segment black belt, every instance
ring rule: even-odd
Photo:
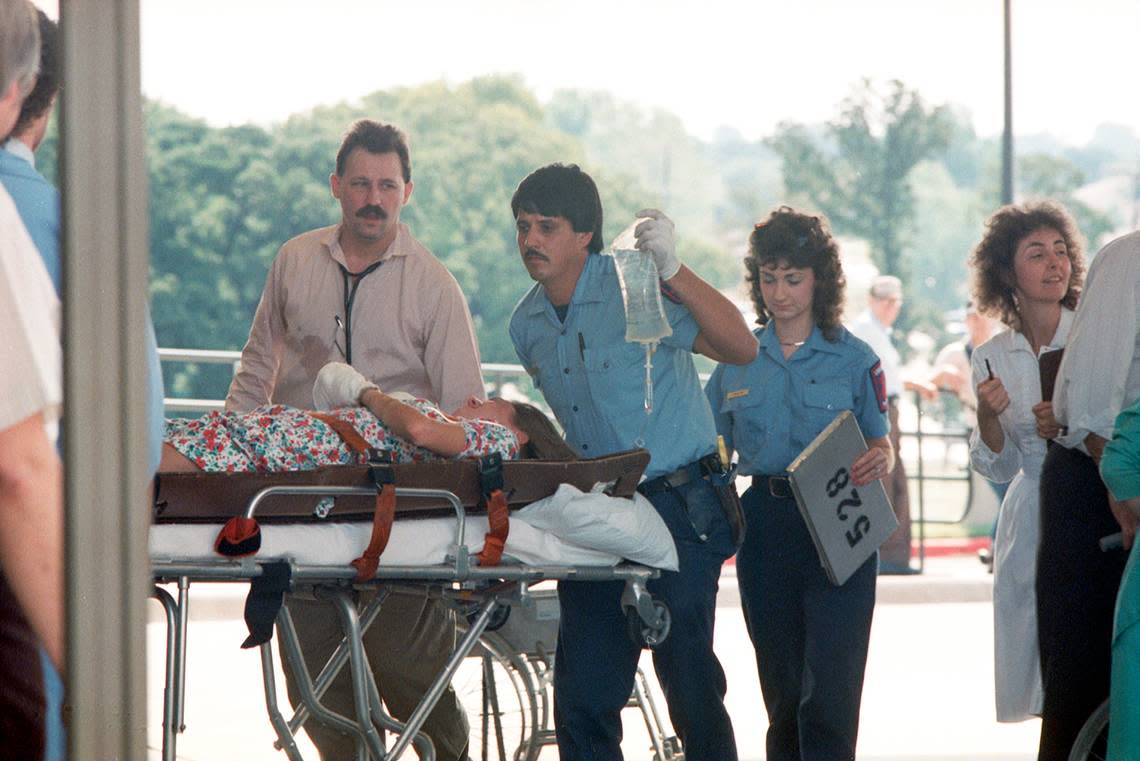
[[[780,475],[776,476],[757,475],[752,477],[752,484],[754,488],[766,488],[770,496],[777,498],[793,499],[794,495],[789,477]]]
[[[695,480],[704,478],[707,472],[702,464],[703,458],[685,465],[673,472],[644,481],[636,489],[644,495],[658,493],[680,487]],[[715,458],[715,454],[708,456]]]

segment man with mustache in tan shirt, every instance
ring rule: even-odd
[[[361,119],[352,125],[340,148],[329,187],[343,210],[340,224],[303,233],[284,244],[272,265],[225,409],[244,412],[269,402],[314,409],[312,389],[318,371],[330,361],[347,362],[386,392],[404,391],[454,410],[469,396],[485,397],[478,350],[467,303],[455,279],[398,219],[413,190],[407,137],[394,126]],[[440,603],[417,595],[391,594],[363,642],[387,708],[398,719],[406,721],[455,646],[455,616]],[[331,604],[288,596],[287,601],[311,670],[318,672],[342,636]],[[465,760],[469,732],[462,707],[450,687],[427,719],[423,730],[433,741],[440,761]],[[354,757],[353,738],[312,721],[305,727],[325,761]],[[324,704],[345,716],[354,716],[350,681],[343,672],[325,695]],[[296,705],[299,695],[294,676],[286,669],[290,698]]]

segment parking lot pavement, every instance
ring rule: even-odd
[[[879,576],[876,598],[878,605],[957,602],[978,602],[989,603],[992,599],[992,577],[974,554],[959,553],[928,557],[923,564],[923,572],[905,576]],[[721,580],[721,588],[718,597],[718,607],[736,607],[740,605],[734,566],[726,564]],[[916,569],[919,563],[916,559],[912,564]]]
[[[973,555],[928,557],[923,575],[880,578],[863,701],[858,754],[860,761],[1032,761],[1036,755],[1038,721],[1003,726],[993,721],[992,610],[988,595],[991,578]],[[286,756],[273,748],[273,733],[266,718],[257,652],[238,649],[245,633],[241,617],[243,598],[236,585],[195,587],[188,657],[187,731],[179,740],[179,759],[194,761],[240,758],[249,761],[280,761]],[[729,678],[727,704],[735,726],[742,761],[759,761],[764,758],[765,714],[755,674],[755,662],[740,611],[734,571],[729,566],[722,578],[715,645]],[[153,760],[159,758],[164,625],[155,615],[148,627],[149,743]],[[624,714],[626,737],[622,746],[628,761],[651,761],[652,753],[644,722],[634,708]],[[317,758],[306,739],[301,746],[306,758]],[[554,748],[544,749],[541,760],[558,758]],[[642,666],[653,673],[647,653]],[[284,685],[278,673],[279,694]]]
[[[993,719],[992,578],[973,552],[927,557],[922,575],[880,577],[863,698],[857,758],[861,761],[1034,761],[1040,723],[999,724]],[[715,647],[730,679],[726,702],[735,726],[741,761],[762,761],[767,723],[755,669],[754,655],[743,623],[733,570],[730,566],[721,578]],[[625,719],[626,739],[622,746],[628,761],[651,761],[648,735],[632,709]],[[557,755],[543,756],[543,761],[551,761]],[[651,673],[648,657],[642,664]]]

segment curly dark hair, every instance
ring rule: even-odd
[[[1002,206],[988,218],[984,235],[971,254],[969,262],[973,275],[972,289],[973,297],[979,311],[998,317],[1005,325],[1020,332],[1021,324],[1014,292],[1015,286],[1014,259],[1019,245],[1025,237],[1044,228],[1056,230],[1064,239],[1071,267],[1069,287],[1060,304],[1070,309],[1075,308],[1081,291],[1085,271],[1084,256],[1084,240],[1073,218],[1063,205],[1055,201],[1046,200]]]
[[[841,319],[846,280],[839,257],[838,245],[832,236],[825,217],[805,214],[786,206],[780,206],[771,213],[766,220],[757,223],[749,238],[749,253],[744,259],[751,296],[757,315],[756,324],[766,325],[770,318],[760,289],[760,268],[765,265],[784,265],[796,268],[811,268],[815,279],[812,304],[812,319],[829,341],[837,341],[841,331]]]

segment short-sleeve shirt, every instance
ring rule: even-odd
[[[626,324],[623,303],[613,258],[596,253],[588,256],[563,321],[559,319],[542,286],[537,283],[518,303],[511,318],[510,333],[518,357],[565,430],[567,442],[584,457],[595,457],[642,446],[652,454],[645,476],[651,478],[671,472],[715,450],[715,434],[711,413],[703,396],[691,349],[700,328],[684,306],[665,299],[666,316],[674,332],[657,346],[652,358],[654,404],[650,415],[645,412],[645,350],[643,344],[625,341]]]
[[[0,183],[10,194],[32,240],[41,256],[57,292],[60,290],[61,276],[60,237],[60,197],[58,191],[35,169],[33,152],[21,141],[11,137],[0,149]]]
[[[882,324],[868,308],[847,327],[853,335],[867,344],[882,362],[888,397],[899,396],[903,390],[900,355],[892,340],[892,329]]]
[[[788,358],[784,357],[775,331],[761,328],[754,332],[760,342],[757,358],[746,366],[719,364],[708,381],[705,392],[712,407],[718,433],[724,436],[727,446],[739,453],[739,472],[743,475],[775,475],[784,473],[790,463],[843,409],[852,411],[866,439],[885,437],[889,430],[880,361],[868,345],[843,328],[836,342],[830,342],[816,326],[807,341]]]

